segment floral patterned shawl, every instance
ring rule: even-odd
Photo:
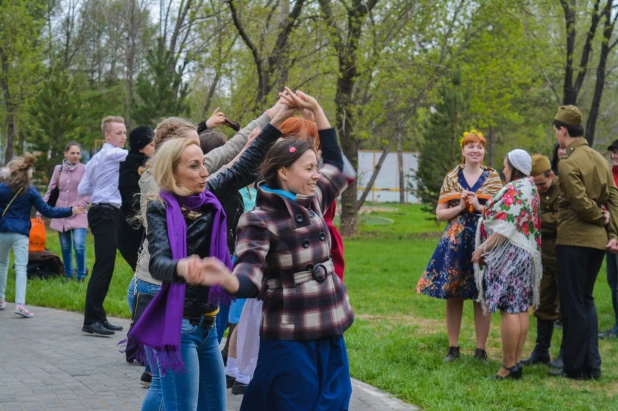
[[[499,241],[493,248],[483,255],[482,264],[475,263],[475,277],[477,286],[479,290],[479,302],[485,307],[483,284],[484,270],[486,266],[499,267],[510,270],[523,270],[531,272],[533,288],[533,305],[538,307],[540,281],[542,276],[541,249],[541,223],[539,209],[540,202],[533,178],[527,177],[515,181],[508,184],[490,200],[486,203],[486,208],[478,223],[476,235],[475,249],[480,246],[488,239],[488,232],[500,234]]]
[[[439,204],[448,202],[452,200],[460,199],[462,193],[464,189],[460,183],[460,172],[464,169],[465,165],[460,163],[459,165],[447,173],[441,189],[438,202]],[[478,198],[482,200],[490,200],[503,186],[498,173],[493,169],[488,167],[482,166],[483,171],[487,173],[488,176],[476,192]],[[473,212],[473,208],[471,204],[468,211]]]

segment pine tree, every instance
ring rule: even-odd
[[[463,135],[467,122],[467,114],[469,106],[469,94],[462,88],[461,75],[456,73],[449,84],[441,86],[439,90],[439,101],[432,111],[424,136],[419,161],[419,168],[416,176],[418,184],[423,211],[434,214],[440,191],[445,175],[461,161],[461,150],[459,146],[459,138]]]
[[[182,116],[188,114],[189,105],[187,99],[189,92],[188,84],[184,83],[181,75],[174,68],[174,59],[172,54],[165,46],[162,40],[158,39],[156,48],[149,51],[146,60],[147,66],[145,72],[139,74],[135,86],[135,91],[138,97],[138,102],[134,102],[134,106],[131,117],[136,121],[136,125],[146,125],[154,128],[159,120],[164,117],[175,116]]]
[[[37,160],[36,168],[50,176],[54,166],[62,161],[65,144],[69,141],[74,140],[81,142],[85,131],[82,124],[82,108],[80,93],[73,79],[64,70],[57,70],[51,72],[49,77],[42,90],[38,95],[30,108],[30,121],[28,133],[33,137],[28,139],[32,149],[39,154]]]

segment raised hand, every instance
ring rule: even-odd
[[[219,111],[220,107],[217,107],[210,118],[206,121],[206,125],[208,129],[213,129],[221,126],[225,123],[226,117],[223,113]]]

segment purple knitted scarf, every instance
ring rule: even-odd
[[[186,285],[183,281],[182,282],[163,283],[162,288],[150,303],[130,331],[129,336],[135,338],[147,348],[152,349],[164,373],[168,369],[174,371],[184,371],[184,365],[180,350],[181,328],[184,308],[185,289]],[[197,212],[204,206],[211,206],[214,210],[212,230],[209,255],[220,259],[231,270],[232,264],[227,245],[227,235],[226,216],[218,199],[209,191],[187,197],[180,197],[168,192],[161,190],[160,195],[166,202],[166,213],[168,237],[170,242],[172,259],[177,260],[187,257],[187,226],[181,210],[181,206]],[[208,304],[213,306],[222,303],[229,303],[235,298],[228,294],[219,286],[210,287],[208,299]]]

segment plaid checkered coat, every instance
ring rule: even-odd
[[[296,202],[262,188],[262,183],[258,184],[256,208],[242,216],[237,227],[237,257],[234,274],[248,277],[261,291],[261,297],[264,301],[260,334],[263,339],[286,340],[311,340],[340,335],[353,323],[353,313],[347,299],[345,288],[336,275],[330,260],[330,234],[322,215],[322,210],[326,210],[347,186],[345,179],[339,169],[326,163],[319,171],[320,175],[314,196],[296,195]],[[315,265],[327,262],[328,274],[322,283],[312,278],[300,284],[294,281],[294,273],[309,272],[308,276]]]

